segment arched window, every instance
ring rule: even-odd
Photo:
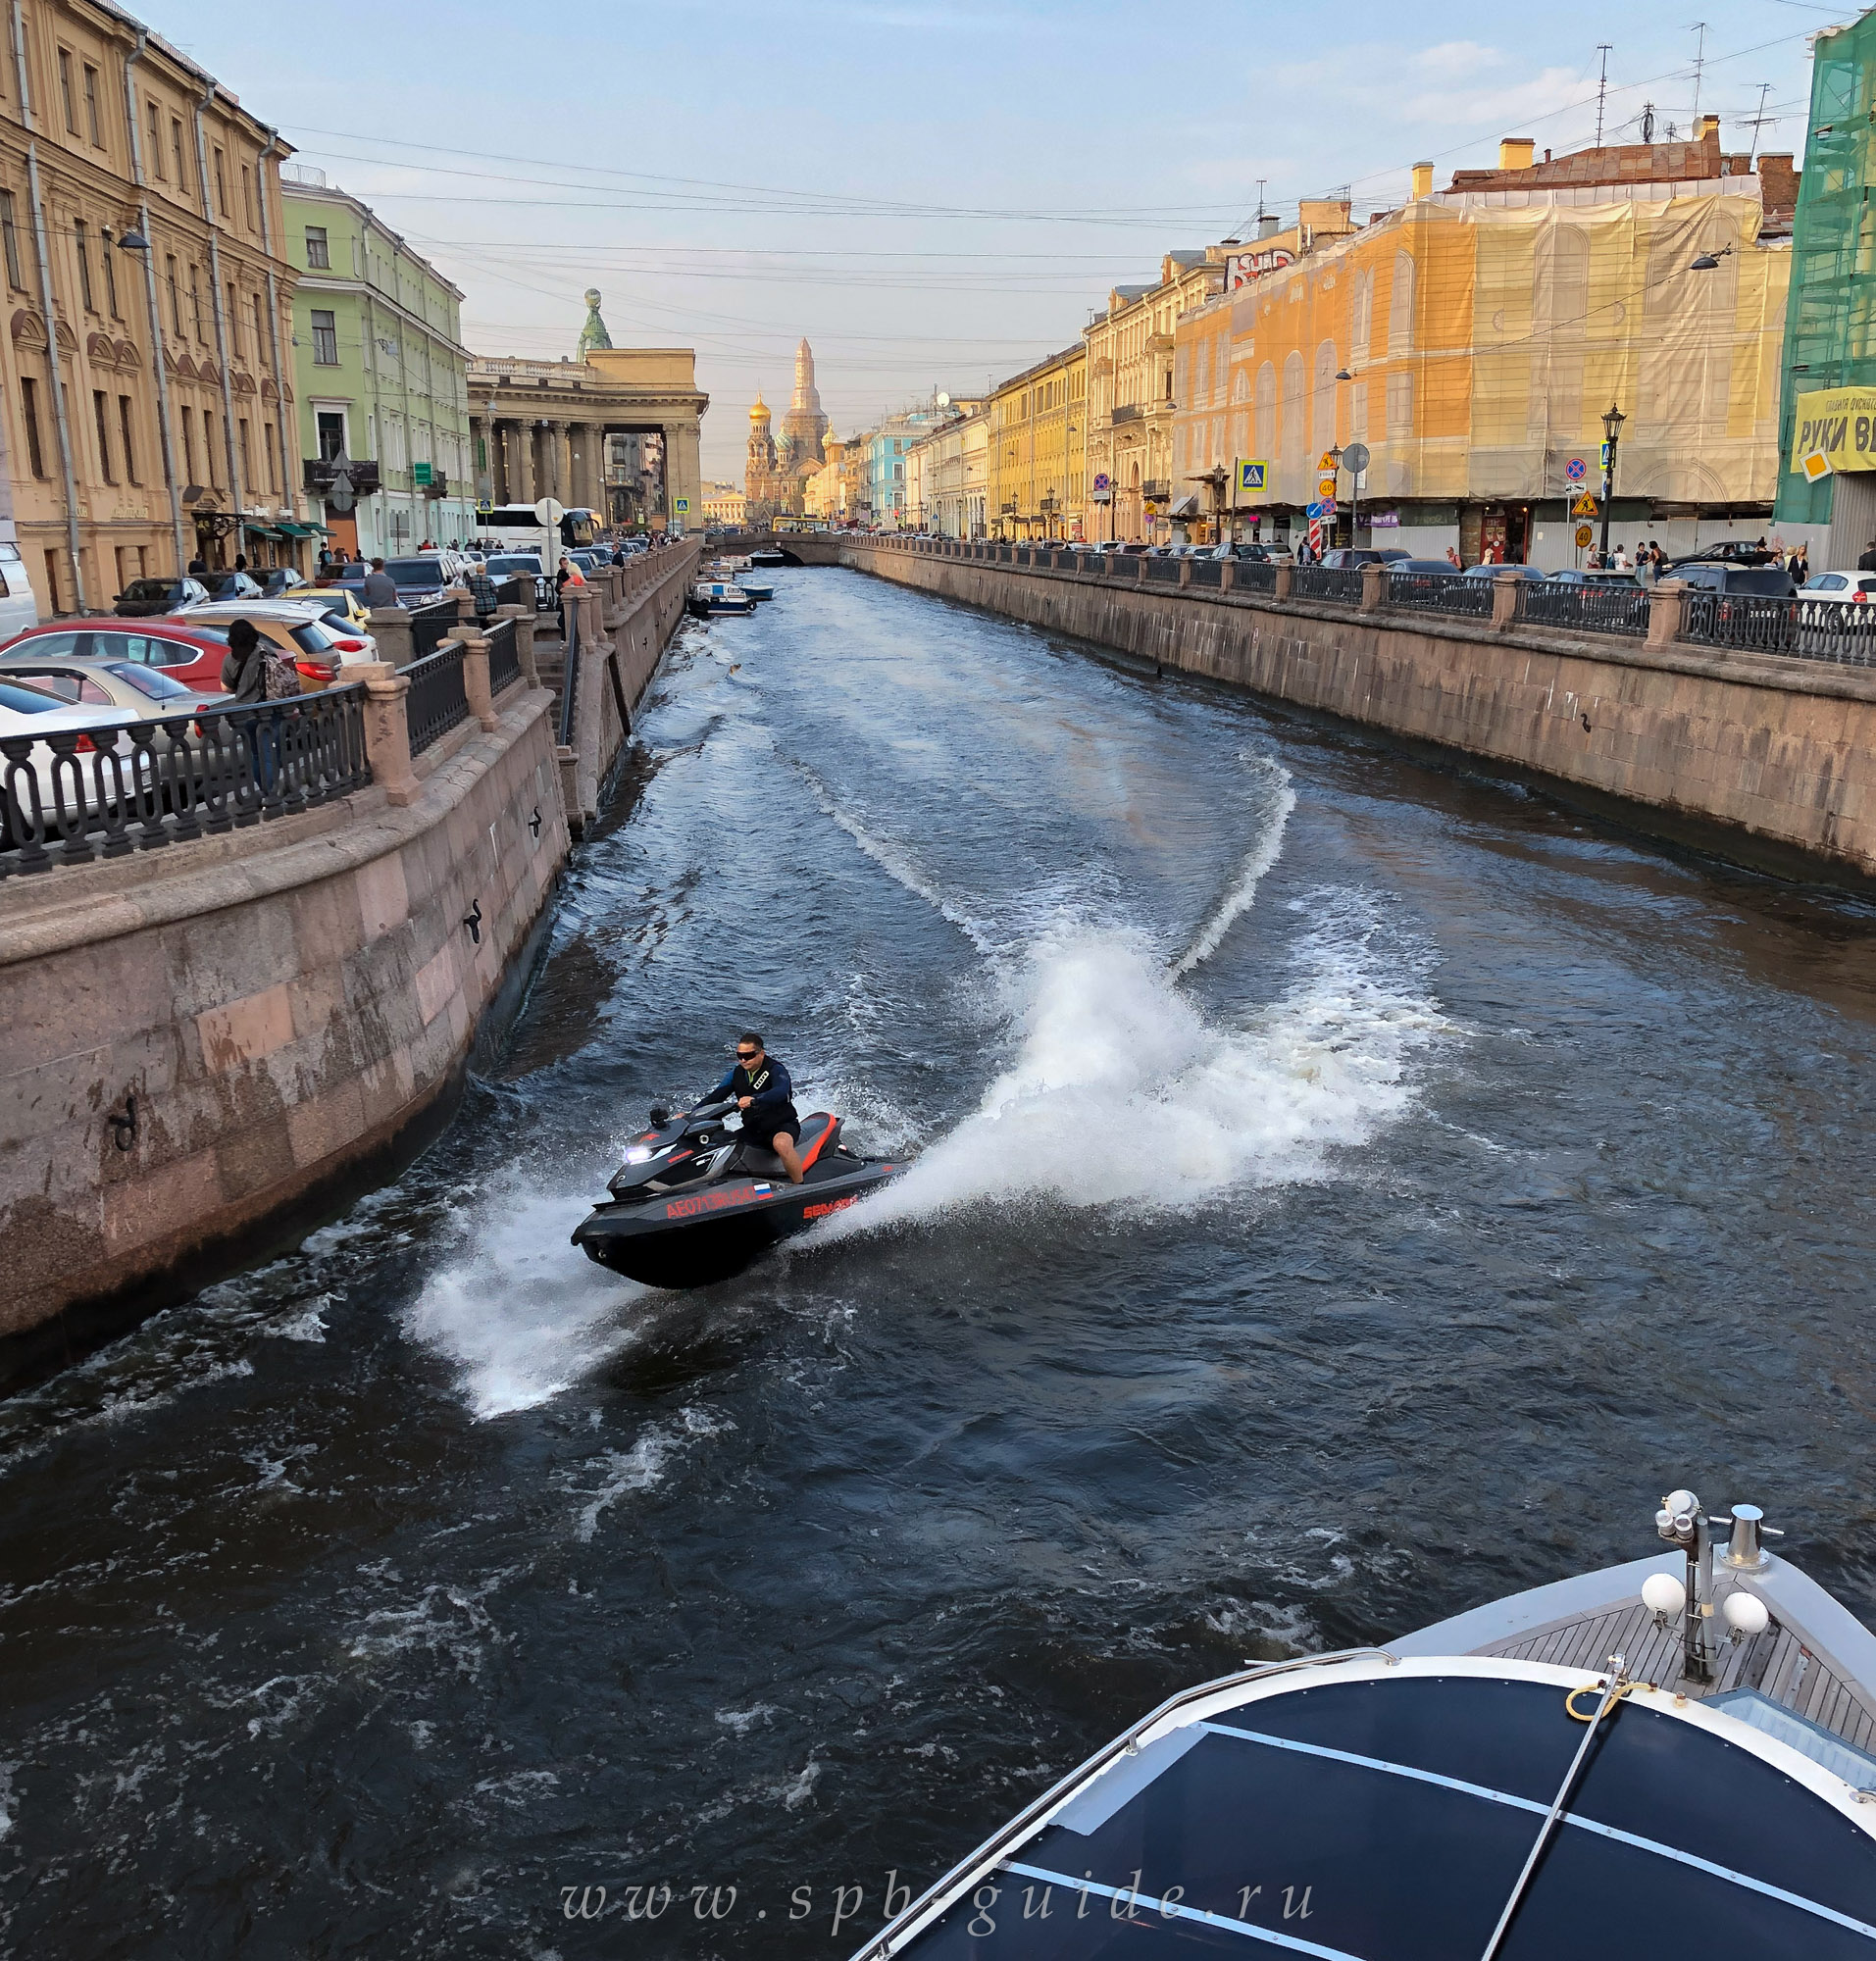
[[[1319,345],[1315,357],[1310,418],[1312,454],[1319,456],[1337,443],[1338,384],[1335,379],[1339,364],[1334,342],[1325,339]]]
[[[1412,255],[1402,250],[1395,253],[1391,297],[1388,351],[1391,358],[1408,353],[1412,348],[1416,267]]]
[[[1282,454],[1287,464],[1298,464],[1302,459],[1306,428],[1306,386],[1304,361],[1300,352],[1293,351],[1286,358],[1283,379],[1283,416]]]
[[[1230,337],[1228,332],[1220,332],[1215,341],[1214,368],[1214,401],[1222,404],[1226,398],[1228,386],[1230,359]]]
[[[1367,361],[1370,352],[1375,274],[1371,265],[1354,276],[1350,300],[1350,342],[1351,362],[1358,364]]]
[[[1250,438],[1250,418],[1249,405],[1251,390],[1250,373],[1247,368],[1240,367],[1233,377],[1232,386],[1233,413],[1231,420],[1231,442],[1234,455],[1249,454],[1247,446]]]
[[[1258,370],[1255,392],[1255,449],[1257,455],[1269,459],[1276,451],[1276,373],[1273,362],[1266,360]]]

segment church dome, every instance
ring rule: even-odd
[[[759,391],[749,413],[749,420],[753,423],[766,422],[771,419],[769,411]]]

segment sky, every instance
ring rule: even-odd
[[[1219,0],[1154,7],[1098,0],[685,0],[576,10],[327,0],[316,16],[240,0],[140,0],[148,24],[214,74],[333,183],[360,197],[464,290],[463,337],[476,352],[554,358],[573,351],[594,284],[615,345],[692,345],[710,407],[703,424],[705,477],[740,479],[749,404],[759,386],[778,415],[789,397],[795,341],[812,340],[825,409],[842,433],[942,389],[964,396],[1075,339],[1111,285],[1153,278],[1162,252],[1250,234],[1259,205],[1291,221],[1300,197],[1351,195],[1358,218],[1403,201],[1413,161],[1434,160],[1439,174],[1496,163],[1498,137],[1525,134],[1560,153],[1595,140],[1600,43],[1608,43],[1605,141],[1635,141],[1644,105],[1685,135],[1698,109],[1720,115],[1727,149],[1749,149],[1763,101],[1758,148],[1803,153],[1812,33],[1856,13],[1798,0],[1688,0],[1684,12],[1598,0],[1557,10],[1455,0],[1288,11]]]

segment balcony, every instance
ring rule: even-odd
[[[1140,493],[1142,498],[1150,500],[1166,500],[1171,498],[1172,490],[1170,482],[1158,478],[1143,482],[1140,487]]]
[[[1110,419],[1111,423],[1116,425],[1142,420],[1143,411],[1139,405],[1116,405],[1111,412]]]
[[[337,459],[306,458],[304,462],[304,487],[307,492],[324,496],[330,489],[338,467]],[[375,461],[347,458],[345,466],[350,476],[355,496],[365,496],[375,493],[381,487],[379,464]]]

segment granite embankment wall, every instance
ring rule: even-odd
[[[1073,572],[1023,570],[887,545],[786,539],[808,563],[837,563],[1269,697],[1539,777],[1651,829],[1752,863],[1861,880],[1876,879],[1876,672],[1821,662],[1603,636],[1578,636],[1473,622],[1162,585],[1130,588]]]
[[[297,1235],[351,1195],[397,1171],[448,1122],[475,1047],[518,1002],[571,841],[563,778],[596,810],[601,780],[682,608],[686,550],[655,577],[594,593],[579,715],[563,749],[553,690],[538,686],[527,630],[519,647],[523,678],[488,701],[485,664],[467,719],[412,762],[403,748],[404,707],[387,681],[370,786],[348,797],[241,830],[0,884],[0,1383],[28,1375]]]

